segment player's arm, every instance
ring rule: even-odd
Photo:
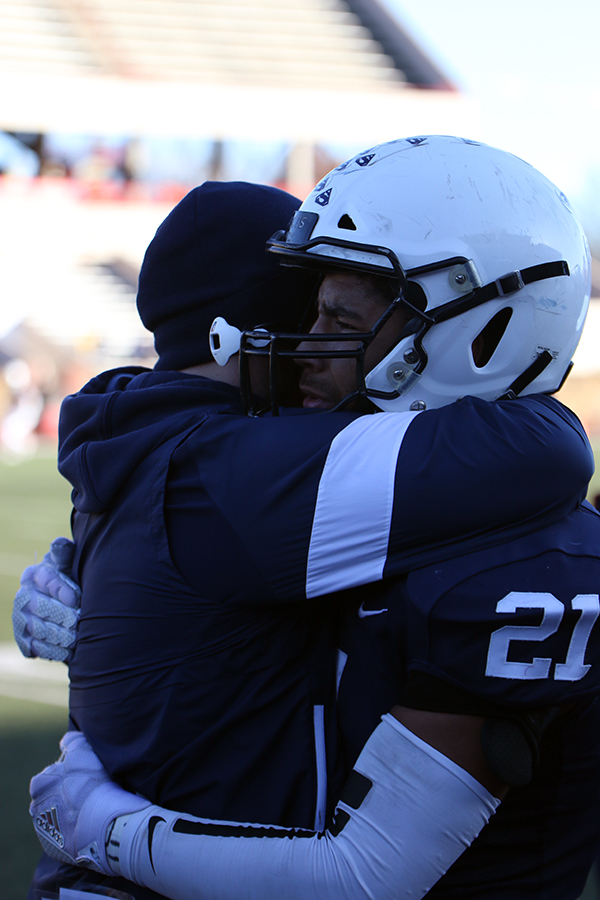
[[[487,719],[482,716],[430,711],[397,706],[391,710],[391,714],[411,732],[468,772],[496,798],[503,799],[510,786],[494,770],[484,752],[482,745],[482,730]]]
[[[553,398],[537,396],[493,403],[469,398],[441,409],[422,412],[384,413],[355,417],[340,413],[254,421],[242,426],[226,423],[221,444],[208,449],[208,432],[197,431],[198,474],[207,493],[228,522],[277,599],[313,597],[379,580],[447,557],[488,546],[501,539],[513,539],[560,520],[584,499],[594,466],[590,445],[577,418]]]
[[[559,520],[584,498],[593,469],[593,455],[583,428],[573,413],[551,398],[534,396],[500,403],[472,400],[423,413],[394,413],[355,417],[338,414],[275,420],[243,420],[243,445],[239,444],[239,419],[212,449],[214,460],[201,473],[206,489],[241,540],[277,599],[312,597],[379,580],[452,555],[458,543],[461,553],[482,548],[504,536],[513,538]],[[15,602],[14,635],[24,654],[66,659],[75,640],[76,624],[70,599],[65,619],[58,605],[63,603],[64,586],[37,567],[29,567]],[[235,454],[229,465],[226,452]]]
[[[419,727],[436,733],[437,750],[400,722],[404,712],[396,710],[394,715],[385,716],[359,756],[337,808],[334,825],[326,832],[318,835],[274,827],[203,820],[152,806],[137,811],[140,801],[110,784],[97,787],[98,763],[92,765],[91,791],[83,789],[91,752],[81,734],[70,739],[64,759],[32,780],[32,816],[45,851],[56,858],[92,865],[109,874],[117,874],[175,900],[271,900],[285,896],[287,900],[395,900],[421,898],[473,841],[500,802],[468,771],[439,749],[447,745],[442,733],[450,732],[450,751],[462,761],[477,760],[477,725],[464,731],[462,717],[444,717],[432,724],[437,714],[428,714]],[[50,833],[47,810],[55,809],[60,830]],[[76,785],[82,811],[74,810],[69,779]],[[128,816],[128,797],[134,803]]]

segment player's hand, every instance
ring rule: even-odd
[[[72,657],[77,637],[77,627],[81,597],[80,587],[65,573],[71,569],[75,545],[66,538],[57,538],[52,543],[49,551],[41,563],[27,567],[21,577],[21,586],[15,597],[13,609],[13,628],[15,640],[24,656],[69,662]]]
[[[148,801],[125,791],[113,782],[81,732],[67,732],[60,743],[62,754],[59,760],[34,777],[30,785],[31,802],[30,811],[37,836],[45,852],[51,857],[60,861],[89,868],[108,875],[114,874],[110,868],[106,855],[106,844],[111,824],[115,818],[144,809],[151,805]]]

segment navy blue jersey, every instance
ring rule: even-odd
[[[431,891],[431,898],[535,898],[539,900],[562,900],[579,897],[600,837],[600,710],[597,696],[600,689],[600,515],[586,503],[561,522],[516,540],[419,569],[398,580],[355,592],[354,608],[345,615],[340,663],[339,716],[348,756],[346,764],[351,765],[381,714],[396,704],[441,711],[503,716],[519,711],[555,708],[555,717],[540,741],[540,762],[528,787],[511,788],[500,809],[475,842]]]
[[[496,404],[470,399],[437,411],[360,416],[352,413],[313,414],[297,411],[276,419],[250,419],[242,415],[236,390],[192,375],[118,369],[97,378],[62,405],[58,469],[73,483],[73,532],[77,547],[74,575],[83,588],[79,640],[71,668],[71,720],[82,729],[109,772],[125,786],[162,805],[195,815],[320,828],[340,788],[334,701],[336,628],[335,601],[324,596],[410,570],[416,565],[525,534],[574,510],[584,494],[593,467],[591,452],[578,419],[557,402],[543,396]],[[464,504],[464,497],[470,489],[487,502]]]

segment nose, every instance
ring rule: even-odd
[[[315,372],[323,370],[325,362],[323,359],[312,357],[301,357],[294,360],[300,367],[310,369]],[[326,350],[330,342],[325,342],[304,340],[297,346],[297,350],[303,352],[310,352]],[[327,333],[323,328],[318,317],[310,330],[309,334],[322,334]]]
[[[296,364],[303,368],[315,371],[319,371],[323,369],[324,360],[313,357],[301,357],[295,359]],[[303,341],[298,345],[297,350],[304,352],[309,351],[313,352],[319,349],[323,349],[326,345],[308,341]]]

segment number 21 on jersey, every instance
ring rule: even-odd
[[[564,604],[550,593],[522,592],[511,592],[497,603],[496,612],[506,614],[514,613],[519,609],[543,609],[543,617],[541,623],[535,626],[506,625],[493,632],[490,639],[485,676],[503,678],[529,680],[548,678],[553,660],[546,657],[535,657],[529,662],[512,661],[508,659],[511,641],[541,642],[558,631],[565,609]],[[584,677],[591,666],[584,663],[585,652],[592,629],[600,613],[599,595],[579,593],[571,602],[571,610],[581,612],[573,629],[565,662],[556,662],[554,669],[554,680],[577,681]]]

